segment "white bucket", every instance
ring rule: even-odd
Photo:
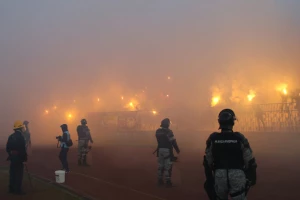
[[[65,181],[65,171],[61,170],[57,170],[59,171],[55,171],[56,181],[56,183],[64,183]]]

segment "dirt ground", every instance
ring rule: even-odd
[[[1,200],[42,200],[40,199],[47,200],[61,199],[66,200],[80,200],[81,198],[73,194],[72,194],[68,191],[55,186],[54,185],[44,181],[39,180],[33,177],[31,177],[32,185],[30,183],[29,179],[28,174],[24,174],[23,186],[24,192],[25,190],[27,194],[23,196],[14,195],[8,193],[8,185],[9,175],[8,170],[7,168],[4,168],[0,169],[0,192]]]
[[[155,145],[152,148],[147,145],[136,145],[132,144],[128,141],[123,141],[122,146],[119,141],[117,145],[109,145],[102,143],[95,145],[89,155],[89,162],[93,165],[90,167],[77,167],[77,154],[75,146],[69,151],[69,164],[72,172],[66,176],[66,184],[81,193],[86,194],[100,200],[115,200],[122,199],[141,200],[170,199],[174,200],[185,199],[193,200],[208,199],[203,189],[204,177],[202,162],[205,141],[207,134],[194,133],[193,135],[186,133],[190,139],[184,139],[186,134],[178,134],[178,142],[181,147],[182,152],[179,158],[179,162],[174,164],[173,177],[173,181],[176,187],[169,189],[156,187],[156,157],[152,155]],[[248,199],[263,200],[300,200],[300,194],[297,190],[300,183],[300,176],[299,171],[300,167],[299,144],[300,134],[250,133],[245,135],[247,136],[253,149],[258,165],[258,176],[257,185],[250,190]],[[30,172],[54,180],[54,171],[61,168],[58,158],[59,149],[55,149],[55,142],[53,147],[36,147],[32,149],[28,163]],[[144,144],[141,139],[140,144]]]

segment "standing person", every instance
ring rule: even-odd
[[[26,147],[26,151],[28,147],[31,147],[31,136],[28,125],[29,123],[28,121],[24,121],[23,124],[25,126],[25,130],[23,134],[25,141]]]
[[[246,200],[246,196],[250,186],[254,186],[256,183],[256,171],[257,165],[248,141],[241,133],[232,131],[236,118],[235,113],[230,109],[224,109],[219,114],[218,118],[220,133],[215,132],[210,135],[206,143],[206,147],[203,165],[204,164],[206,179],[204,187],[208,195],[211,200],[227,200],[230,195],[232,200]]]
[[[81,125],[78,125],[77,129],[78,139],[78,165],[80,165],[89,166],[87,162],[88,144],[89,142],[93,143],[92,136],[91,138],[90,130],[87,125],[87,121],[86,119],[82,119],[81,121]]]
[[[62,130],[62,136],[59,136],[58,139],[60,141],[60,145],[61,151],[60,150],[59,158],[61,162],[63,168],[62,168],[67,174],[70,170],[69,169],[67,158],[67,156],[69,149],[69,147],[73,145],[70,134],[68,130],[68,128],[67,124],[63,124],[60,126]]]
[[[24,137],[23,138],[23,133],[24,129],[23,124],[21,121],[16,121],[14,124],[14,133],[9,136],[6,146],[6,151],[8,154],[8,160],[10,161],[9,180],[9,192],[14,194],[21,195],[25,194],[26,193],[22,191],[22,186],[24,167],[24,162],[27,162],[27,156]]]
[[[259,105],[255,105],[254,108],[254,112],[256,119],[259,130],[261,130],[261,125],[263,129],[265,128],[264,119],[263,120],[264,114],[264,113],[262,109]]]
[[[158,145],[157,149],[158,165],[158,185],[160,186],[164,185],[163,175],[164,177],[165,175],[166,186],[168,187],[172,187],[172,183],[171,179],[172,173],[172,164],[173,166],[172,160],[174,156],[173,151],[173,147],[179,155],[180,151],[173,133],[171,129],[169,129],[170,125],[170,119],[166,118],[162,120],[159,130],[158,128],[156,132],[156,137]]]

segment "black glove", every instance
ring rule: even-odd
[[[253,169],[249,169],[245,171],[246,178],[250,181],[250,186],[252,186],[256,185],[256,169],[252,168]]]
[[[214,180],[212,179],[207,179],[204,184],[204,188],[210,200],[215,200],[217,196],[216,195],[215,189],[214,186]]]
[[[256,171],[257,165],[254,157],[253,160],[252,158],[249,162],[249,165],[248,169],[245,170],[245,174],[247,179],[250,181],[250,185],[252,186],[256,185]]]

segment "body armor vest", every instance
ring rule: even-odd
[[[166,148],[171,149],[173,148],[172,144],[169,140],[168,133],[169,135],[170,131],[169,129],[161,128],[156,131],[156,137],[158,144],[158,148]]]
[[[89,128],[86,126],[80,125],[77,127],[78,139],[80,140],[84,140],[89,139],[88,136]]]
[[[244,167],[244,163],[242,147],[242,137],[238,134],[240,133],[232,132],[223,132],[221,133],[216,133],[212,134],[211,138],[212,144],[212,150],[214,162],[214,168],[217,169],[243,169]]]

